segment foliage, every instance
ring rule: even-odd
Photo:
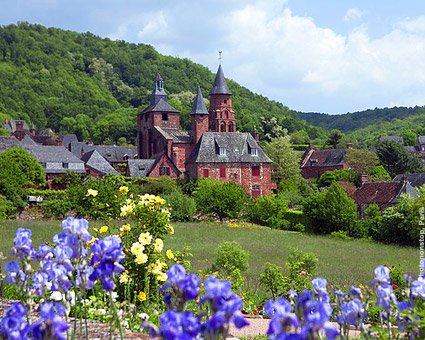
[[[377,155],[373,152],[366,149],[349,149],[346,154],[345,159],[347,164],[351,170],[359,176],[363,174],[369,173],[372,168],[378,165],[379,161]]]
[[[344,136],[344,134],[340,131],[338,129],[334,129],[332,130],[331,130],[328,136],[328,138],[326,142],[326,145],[328,145],[332,146],[333,149],[336,149],[339,143]]]
[[[381,163],[391,176],[394,176],[398,174],[420,172],[422,168],[419,161],[417,157],[407,151],[399,144],[395,142],[386,140],[378,145],[377,152],[378,157]]]
[[[379,235],[381,231],[382,219],[382,214],[380,209],[378,205],[376,204],[370,204],[365,210],[365,214],[364,218],[361,222],[363,225],[363,227],[366,231],[368,236],[375,240],[379,239]]]
[[[52,217],[60,219],[66,217],[68,214],[72,209],[72,203],[68,200],[62,198],[60,199],[50,199],[44,202],[40,205],[45,217],[51,218]]]
[[[264,268],[260,275],[260,282],[270,293],[272,299],[275,299],[282,294],[281,293],[282,287],[284,283],[284,277],[280,267],[277,266],[277,265],[267,262],[264,264]]]
[[[221,221],[225,218],[237,218],[247,202],[247,194],[245,190],[234,182],[223,182],[217,181],[207,178],[202,179],[198,180],[196,189],[193,194],[198,209],[205,214],[209,214],[216,215]]]
[[[389,173],[385,169],[382,165],[377,165],[379,166],[375,166],[369,169],[368,176],[370,181],[374,182],[383,181],[391,181],[391,177]]]
[[[194,199],[184,194],[180,191],[176,190],[167,195],[162,196],[170,206],[171,216],[172,221],[185,221],[189,222],[193,220],[196,212],[196,204]]]
[[[303,204],[303,210],[308,222],[308,228],[315,233],[324,234],[328,234],[334,231],[342,230],[353,236],[356,231],[357,209],[356,205],[352,199],[348,197],[344,190],[340,185],[333,183],[327,191],[323,191],[313,195],[306,199]]]
[[[14,217],[15,217],[16,209],[13,203],[5,198],[5,197],[0,195],[0,220],[10,219]]]
[[[220,243],[216,250],[216,254],[215,261],[213,265],[213,271],[223,271],[228,274],[232,269],[238,269],[241,273],[245,273],[248,269],[249,265],[249,256],[248,252],[241,247],[241,245],[234,241],[227,241]]]
[[[330,236],[334,238],[340,239],[342,240],[346,240],[350,239],[350,238],[345,231],[333,231],[335,232],[331,232]]]
[[[297,154],[293,150],[290,141],[289,137],[284,137],[274,138],[269,142],[264,145],[264,149],[267,155],[272,159],[273,163],[273,180],[277,182],[287,179],[297,178],[300,174],[299,163],[299,158]]]
[[[323,174],[321,175],[319,180],[318,185],[322,187],[325,186],[329,186],[333,183],[340,181],[347,181],[351,183],[355,184],[358,179],[358,176],[354,171],[346,169],[340,169],[342,170],[337,170],[327,171]]]
[[[285,214],[288,209],[286,201],[279,195],[275,196],[265,196],[257,198],[253,201],[253,203],[248,212],[248,215],[251,222],[267,226],[278,229],[286,229],[283,227],[289,223],[285,218]]]

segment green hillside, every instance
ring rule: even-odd
[[[115,141],[120,137],[125,137],[130,143],[135,141],[135,118],[138,112],[147,105],[148,96],[152,89],[154,76],[159,72],[165,81],[166,90],[170,95],[170,103],[182,111],[182,121],[184,126],[188,126],[189,114],[196,87],[200,85],[206,98],[214,80],[214,74],[205,67],[189,60],[160,55],[152,46],[100,38],[90,33],[79,33],[25,23],[14,25],[0,26],[0,113],[6,114],[13,118],[22,118],[39,128],[49,127],[61,133],[76,133],[82,140],[90,136],[99,143],[109,139]],[[239,129],[243,131],[251,131],[254,126],[261,127],[261,117],[277,117],[278,124],[286,128],[291,132],[303,129],[313,138],[319,134],[320,130],[303,121],[284,105],[252,92],[233,81],[229,81],[229,86],[234,95],[234,108],[237,116]]]

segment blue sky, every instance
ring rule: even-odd
[[[344,113],[378,107],[425,105],[425,1],[372,0],[244,0],[72,0],[0,0],[0,25],[25,21],[82,32],[90,31],[100,36],[153,45],[159,52],[174,56],[187,57],[216,71],[218,64],[218,50],[223,51],[222,65],[226,76],[254,91],[284,104],[295,110],[334,113]]]

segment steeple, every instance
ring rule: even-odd
[[[154,88],[150,96],[150,105],[154,105],[158,103],[160,99],[164,99],[166,101],[168,97],[167,96],[164,89],[164,82],[160,75],[158,73],[155,79]]]
[[[209,114],[206,108],[200,86],[197,87],[197,92],[193,105],[191,113],[191,115],[197,115],[195,114],[203,115],[207,115]]]
[[[211,89],[210,95],[223,94],[227,95],[231,95],[232,94],[230,90],[229,89],[222,70],[221,64],[220,64],[217,72],[212,90]]]

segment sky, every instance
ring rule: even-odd
[[[89,31],[99,36],[139,43],[150,44],[163,54],[190,59],[216,72],[219,63],[218,52],[222,51],[221,63],[226,77],[233,80],[255,92],[282,103],[292,109],[306,112],[343,113],[383,107],[425,105],[425,1],[415,0],[202,0],[0,0],[0,26],[24,21],[81,32]]]

